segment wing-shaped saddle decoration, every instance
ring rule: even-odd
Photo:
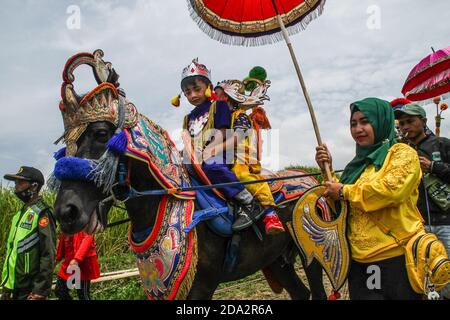
[[[326,189],[324,186],[317,186],[306,191],[298,201],[294,210],[292,227],[290,230],[293,235],[294,239],[306,258],[307,266],[311,263],[314,258],[320,262],[332,284],[337,291],[342,287],[347,277],[350,261],[350,252],[346,236],[346,220],[348,209],[348,204],[344,201],[340,202],[340,212],[338,217],[332,221],[324,221],[321,216],[316,202],[321,198]],[[326,203],[330,206],[330,202]],[[334,207],[333,203],[330,207]]]

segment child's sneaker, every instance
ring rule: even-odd
[[[279,234],[283,232],[285,232],[285,230],[280,220],[276,214],[270,214],[272,215],[268,215],[262,220],[265,224],[265,231],[267,235],[274,235]]]

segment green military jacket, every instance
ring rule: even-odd
[[[51,289],[53,269],[55,265],[56,245],[56,239],[55,222],[51,211],[48,205],[44,203],[42,199],[38,198],[33,204],[26,208],[24,207],[14,215],[7,243],[7,252],[2,274],[2,279],[0,287],[6,288],[10,290],[26,290],[44,296],[49,296]]]

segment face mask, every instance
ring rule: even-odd
[[[17,192],[16,190],[15,194],[19,199],[25,203],[29,202],[35,195],[37,193],[31,189],[35,186],[34,182],[31,187],[25,190]]]
[[[26,190],[19,192],[15,192],[15,194],[19,199],[25,203],[26,203],[33,197],[34,193],[34,192],[29,189],[26,189]]]

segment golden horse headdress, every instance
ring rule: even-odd
[[[61,88],[61,94],[62,100],[59,105],[63,120],[65,132],[62,138],[67,145],[66,152],[66,156],[74,156],[77,151],[77,147],[76,142],[86,129],[89,123],[100,121],[107,121],[119,127],[119,104],[122,99],[124,114],[124,119],[123,128],[131,128],[135,126],[138,120],[139,115],[135,106],[130,102],[125,99],[125,93],[119,87],[118,80],[119,76],[112,67],[111,63],[103,61],[104,54],[102,50],[96,50],[93,54],[87,53],[82,53],[72,56],[67,62],[64,68],[63,75],[63,82]],[[74,88],[75,77],[73,73],[80,65],[87,65],[91,67],[98,86],[85,95],[81,96],[77,94]]]

